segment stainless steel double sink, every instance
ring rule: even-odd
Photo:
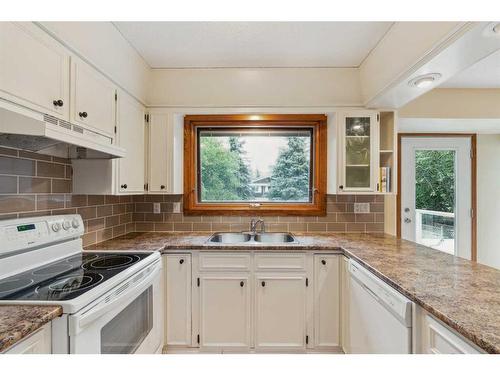
[[[287,232],[267,232],[257,233],[225,232],[220,232],[212,235],[208,240],[209,243],[232,244],[272,243],[272,244],[289,243],[299,243],[292,234]]]

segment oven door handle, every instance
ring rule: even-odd
[[[70,334],[76,334],[81,331],[84,327],[90,324],[125,301],[129,300],[131,301],[142,293],[150,285],[157,276],[161,268],[161,263],[159,262],[150,266],[145,270],[141,272],[144,273],[141,278],[137,279],[137,275],[130,278],[132,279],[116,287],[111,293],[104,297],[95,305],[81,314],[73,316],[70,322]]]

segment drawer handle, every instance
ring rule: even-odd
[[[321,263],[324,265],[326,265],[326,260],[321,260]]]
[[[266,284],[265,281],[262,281],[261,283],[262,287],[265,287]]]
[[[241,287],[244,287],[244,281],[241,281],[240,284]]]
[[[180,259],[179,263],[182,265],[184,263],[184,259]]]
[[[165,189],[165,185],[162,185],[161,184],[160,189],[164,190],[162,189]]]

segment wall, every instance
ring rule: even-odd
[[[322,217],[301,217],[293,216],[271,217],[264,217],[267,231],[316,232],[384,232],[384,197],[375,195],[328,195],[327,215]],[[173,202],[182,202],[182,195],[171,196],[163,195],[145,195],[141,196],[134,196],[135,207],[133,217],[137,231],[237,231],[248,230],[252,216],[185,216],[181,213],[172,213]],[[370,213],[364,214],[354,214],[354,202],[370,202]],[[153,214],[153,202],[160,202],[161,213]]]
[[[500,269],[500,248],[498,235],[500,228],[500,134],[494,135],[478,135],[477,140],[477,172],[478,178],[477,189],[478,203],[477,201],[478,243],[478,262],[484,264],[492,266]]]
[[[213,69],[155,69],[151,70],[150,85],[147,102],[149,106],[206,107],[235,107],[258,106],[264,107],[275,106],[287,107],[306,106],[361,106],[361,89],[359,79],[358,69],[353,68],[220,68]]]
[[[88,245],[118,236],[134,230],[135,227],[132,222],[132,212],[134,208],[131,196],[106,196],[76,195],[71,194],[72,182],[71,178],[72,168],[69,160],[18,150],[0,147],[0,219],[18,218],[34,216],[66,214],[81,214],[85,224],[84,245]]]

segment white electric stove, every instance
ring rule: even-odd
[[[160,280],[161,261],[159,252],[83,251],[81,237],[85,230],[80,215],[61,215],[0,221],[0,304],[61,305],[64,314],[52,322],[52,349],[54,353],[153,353],[161,351],[162,341],[161,285]]]

